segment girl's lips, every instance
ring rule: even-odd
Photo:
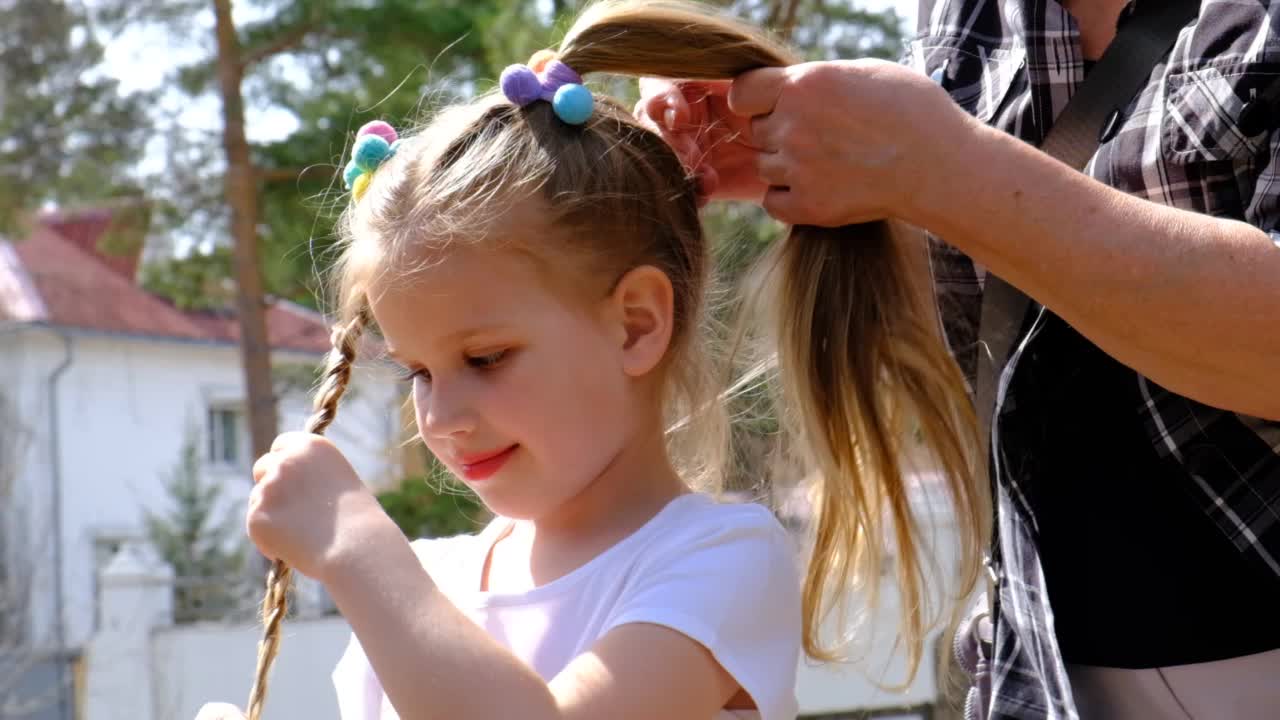
[[[471,456],[460,462],[465,477],[470,480],[477,481],[486,479],[497,473],[504,465],[518,447],[518,445],[513,445],[503,450],[486,455]]]

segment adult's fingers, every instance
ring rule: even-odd
[[[712,98],[726,98],[732,85],[732,80],[700,80],[698,81],[686,81],[678,83],[677,86],[683,94],[686,100],[691,103],[700,102]]]
[[[805,208],[800,201],[799,196],[788,187],[770,187],[765,194],[762,205],[765,211],[772,217],[784,223],[792,225],[805,224]]]
[[[740,116],[754,117],[768,114],[774,110],[786,78],[786,68],[762,68],[744,73],[733,80],[728,96],[728,104],[731,111]]]
[[[771,115],[753,116],[749,123],[751,143],[754,148],[764,152],[774,153],[781,149],[786,131],[784,118]]]
[[[761,181],[772,187],[790,186],[791,182],[790,173],[791,165],[783,155],[779,153],[761,152],[756,154],[755,159],[756,173]]]
[[[721,184],[718,171],[713,167],[709,165],[703,165],[698,171],[696,176],[698,187],[698,202],[700,207],[705,206],[710,199],[719,189]]]
[[[647,116],[667,130],[700,130],[710,121],[705,103],[709,100],[726,97],[732,83],[728,80],[673,81],[668,79],[644,77],[640,79],[641,98],[636,107],[636,116]]]
[[[823,203],[821,195],[815,195],[811,189],[800,190],[790,187],[770,187],[761,205],[769,215],[782,222],[793,225],[808,225],[831,227],[872,222],[885,219],[886,215],[877,209],[869,207],[854,211],[843,211]]]
[[[636,116],[642,118],[647,118],[662,129],[670,131],[675,130],[678,124],[689,123],[691,116],[690,107],[681,89],[672,81],[649,78],[642,78],[640,82],[641,98],[636,107]]]

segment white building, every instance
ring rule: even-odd
[[[199,442],[204,479],[221,485],[230,514],[251,489],[249,445],[244,412],[245,395],[234,318],[207,313],[185,312],[140,288],[134,280],[137,258],[104,255],[96,246],[111,222],[107,210],[45,217],[29,238],[0,244],[0,500],[8,551],[19,554],[7,565],[31,576],[7,581],[28,588],[22,625],[27,644],[73,658],[97,629],[96,572],[124,541],[142,538],[144,510],[163,514],[169,501],[163,489],[189,436]],[[353,379],[353,391],[328,434],[373,487],[381,487],[399,477],[396,449],[402,439],[401,400],[393,372],[365,360]],[[329,343],[329,329],[317,313],[278,301],[267,312],[273,367],[296,369],[289,375],[303,377],[321,362]],[[300,429],[310,404],[303,388],[280,397],[280,429]]]

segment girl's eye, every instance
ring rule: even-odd
[[[417,380],[421,380],[429,383],[431,379],[430,372],[421,369],[415,370],[406,368],[402,368],[400,374],[400,380],[407,383],[411,383]]]
[[[470,357],[467,360],[468,364],[474,368],[481,369],[489,369],[494,367],[500,363],[507,355],[507,350],[502,350],[483,355]]]

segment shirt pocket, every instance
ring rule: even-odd
[[[1280,63],[1237,62],[1232,64],[1212,65],[1168,73],[1165,80],[1165,100],[1161,121],[1161,152],[1168,162],[1182,165],[1228,161],[1238,162],[1254,156],[1266,148],[1280,109],[1260,107],[1258,99],[1270,85],[1280,79]]]
[[[940,71],[940,81],[956,103],[983,123],[989,123],[1002,106],[1016,78],[1024,71],[1026,52],[1024,47],[1002,48],[950,37],[924,37],[913,40],[910,47],[910,65],[931,78]]]

